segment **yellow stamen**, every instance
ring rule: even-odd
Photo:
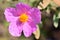
[[[22,22],[26,22],[28,19],[28,15],[24,14],[21,14],[19,18],[20,21]]]

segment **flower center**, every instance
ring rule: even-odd
[[[22,22],[26,22],[28,19],[28,15],[24,14],[21,14],[19,18],[20,21]]]

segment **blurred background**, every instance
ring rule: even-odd
[[[60,40],[60,0],[0,0],[0,40]],[[22,2],[27,4],[31,6],[32,7],[38,7],[36,8],[40,9],[42,17],[41,22],[42,20],[41,24],[38,24],[39,28],[38,32],[39,31],[40,32],[39,37],[39,39],[36,39],[32,33],[32,36],[28,38],[25,38],[23,34],[21,37],[17,38],[18,37],[13,37],[9,34],[8,29],[9,23],[5,20],[4,13],[5,8],[10,7],[14,7],[17,3],[21,2]],[[38,37],[37,35],[36,37]]]

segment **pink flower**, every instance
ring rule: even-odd
[[[41,22],[41,14],[40,10],[36,8],[32,8],[26,4],[20,3],[18,3],[15,8],[6,8],[4,13],[6,20],[10,23],[9,28],[9,33],[13,36],[17,37],[21,36],[22,32],[22,30],[26,38],[27,37],[31,36],[31,34],[37,29],[36,26],[38,24]]]

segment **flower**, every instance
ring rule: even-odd
[[[36,25],[40,23],[41,21],[41,13],[39,9],[30,7],[29,5],[22,3],[18,3],[15,8],[11,8],[11,7],[5,9],[5,10],[4,14],[6,19],[10,24],[8,29],[10,34],[13,36],[17,37],[21,36],[22,32],[22,30],[25,36],[26,37],[27,37],[31,36],[34,31],[36,31],[37,27],[36,29]]]

